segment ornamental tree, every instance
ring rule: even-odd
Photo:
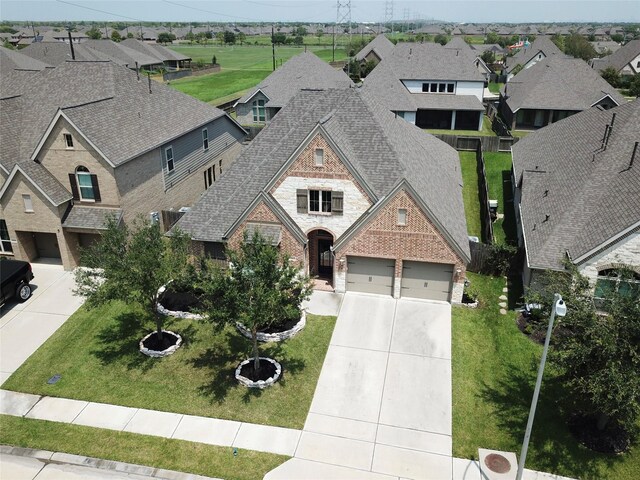
[[[166,237],[162,234],[159,224],[137,219],[131,229],[125,224],[119,224],[112,216],[106,220],[106,229],[98,242],[81,252],[81,265],[88,267],[75,269],[76,288],[75,293],[87,298],[86,305],[90,308],[115,300],[141,305],[146,313],[155,320],[158,341],[163,339],[162,330],[164,318],[157,310],[159,299],[158,289],[172,280],[186,275],[189,254],[190,238],[182,232],[174,230],[171,237]]]
[[[226,253],[230,268],[224,270],[216,269],[203,286],[207,300],[207,316],[213,323],[220,325],[238,321],[251,332],[252,351],[254,362],[254,371],[258,372],[260,368],[257,332],[292,318],[299,318],[302,302],[309,297],[311,290],[311,282],[308,276],[301,275],[299,266],[293,263],[287,255],[282,255],[277,248],[272,245],[257,231],[250,237],[245,233],[243,241],[238,250],[228,249]]]

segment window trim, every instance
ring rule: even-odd
[[[209,147],[208,130],[208,128],[203,128],[202,131],[202,137],[203,147],[203,151],[208,151]]]
[[[408,209],[404,208],[398,208],[397,219],[397,225],[400,226],[405,226],[407,225],[408,215]],[[403,212],[404,218],[404,220],[401,220],[401,212]]]
[[[34,213],[33,204],[32,199],[30,194],[22,194],[23,204],[25,213]]]
[[[257,123],[266,122],[266,114],[265,99],[256,99],[252,101],[252,107],[253,121]]]
[[[87,167],[81,165],[76,168],[74,174],[75,174],[78,190],[78,194],[80,202],[85,202],[96,203],[95,192],[92,179],[91,174]],[[84,189],[91,188],[93,198],[84,198],[82,191],[83,187]],[[80,181],[80,176],[88,177],[91,184],[91,186],[82,185]]]
[[[72,135],[69,133],[63,133],[63,135],[65,143],[65,148],[69,150],[75,149],[75,148]]]
[[[165,147],[165,156],[166,172],[169,173],[173,172],[175,169],[175,158],[173,153],[173,149],[172,145]],[[169,150],[171,153],[171,159],[169,159],[169,154],[168,156]],[[169,168],[169,165],[171,161],[171,168]]]
[[[312,189],[308,189],[308,196],[307,213],[315,215],[332,215],[331,192],[333,191],[330,189],[314,188]],[[319,210],[311,210],[311,192],[319,192],[318,201],[318,206]],[[323,211],[323,205],[328,205],[329,211]],[[324,198],[327,196],[328,194],[328,198]]]
[[[325,163],[324,158],[324,149],[322,148],[315,148],[314,151],[314,166],[317,167],[323,167]],[[320,160],[320,162],[317,161]]]

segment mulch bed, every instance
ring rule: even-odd
[[[274,324],[267,327],[263,329],[259,330],[259,332],[268,334],[285,332],[291,329],[300,321],[300,317],[294,318],[279,324]]]
[[[201,299],[203,292],[198,290],[194,291],[175,291],[167,288],[160,299],[160,304],[165,308],[172,311],[177,311],[194,313],[203,309],[204,305]]]
[[[245,377],[255,382],[260,380],[264,381],[275,376],[276,372],[276,367],[273,363],[261,360],[260,361],[260,367],[257,373],[254,370],[254,364],[253,360],[241,367],[240,374]]]
[[[568,426],[571,433],[581,444],[594,451],[609,454],[619,454],[628,450],[631,444],[631,440],[628,433],[621,427],[611,421],[601,432],[597,428],[597,418],[593,416],[578,414],[574,414],[568,422]]]
[[[517,325],[521,332],[531,340],[541,345],[543,345],[545,341],[547,325],[543,324],[538,325],[531,323],[529,318],[526,317],[521,313],[517,315],[516,321]]]
[[[176,344],[179,337],[167,332],[163,332],[162,341],[158,340],[157,332],[156,332],[143,341],[144,348],[156,351],[162,351]]]

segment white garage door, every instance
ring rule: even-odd
[[[357,257],[347,256],[347,290],[350,291],[388,295],[393,295],[393,281],[395,265],[395,260],[383,259],[364,257]]]
[[[401,297],[407,297],[436,300],[449,301],[452,287],[453,265],[410,261],[403,261],[403,268],[401,288]]]

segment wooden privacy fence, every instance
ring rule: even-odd
[[[471,260],[467,267],[467,271],[478,273],[482,272],[486,269],[486,265],[489,263],[492,252],[491,246],[478,242],[469,241],[469,244],[471,256]]]
[[[162,223],[162,227],[164,232],[166,232],[183,216],[185,212],[182,212],[174,210],[161,210]]]
[[[476,149],[476,157],[478,180],[478,184],[480,207],[482,241],[490,245],[493,241],[493,225],[490,214],[488,188],[484,157],[482,151],[482,146],[479,142]]]
[[[434,136],[443,141],[454,148],[459,151],[475,151],[479,142],[482,146],[483,151],[497,152],[510,151],[512,145],[519,140],[517,137],[482,136],[461,136],[453,134],[435,134]]]

